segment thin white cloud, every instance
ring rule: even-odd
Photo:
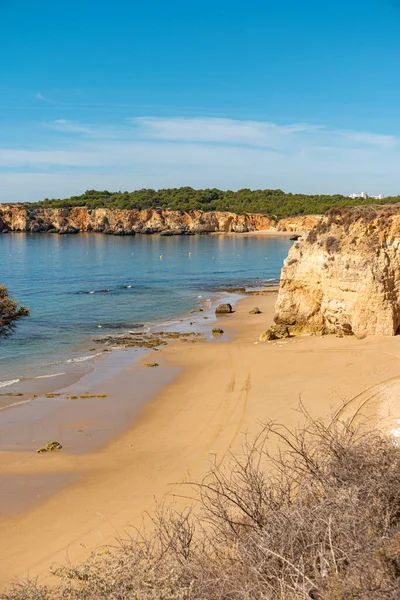
[[[50,124],[53,129],[57,131],[69,133],[78,133],[89,134],[93,133],[93,129],[89,125],[81,124],[79,122],[63,119],[57,119]]]
[[[213,118],[163,118],[141,117],[129,120],[129,124],[100,126],[60,118],[47,124],[40,139],[40,148],[0,148],[0,202],[11,198],[23,200],[54,196],[63,197],[91,188],[128,189],[187,185],[236,189],[240,187],[261,188],[280,188],[290,191],[308,193],[351,193],[365,188],[369,193],[392,194],[398,192],[398,167],[400,156],[398,140],[396,136],[371,132],[334,129],[321,125],[298,123],[284,125],[268,122]]]
[[[44,96],[39,92],[35,95],[36,100],[37,99],[45,102],[52,102],[49,99]]]
[[[159,140],[232,144],[240,144],[264,147],[271,147],[280,146],[282,141],[293,135],[300,134],[314,133],[320,131],[323,127],[303,123],[287,125],[280,125],[269,122],[238,120],[222,118],[210,118],[206,117],[190,118],[165,118],[139,117],[131,119],[132,124],[137,127],[139,134],[145,138]]]
[[[390,149],[395,148],[398,144],[398,140],[395,136],[391,135],[383,135],[366,132],[347,131],[345,130],[343,131],[338,131],[337,135],[341,136],[354,143],[360,145],[366,145],[373,146]]]

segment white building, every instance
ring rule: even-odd
[[[353,199],[366,199],[368,198],[368,194],[365,192],[360,192],[362,193],[355,194],[351,194],[349,197]]]
[[[370,199],[380,200],[384,198],[384,195],[380,194],[376,196],[370,196],[365,192],[360,192],[362,193],[355,194],[351,194],[349,197],[353,199],[365,199],[372,198]]]

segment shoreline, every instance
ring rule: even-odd
[[[47,363],[36,366],[43,374],[36,376],[17,373],[8,376],[4,381],[0,381],[0,421],[2,411],[37,400],[46,395],[57,393],[76,384],[83,378],[101,367],[101,363],[106,359],[108,354],[123,348],[111,348],[106,344],[96,342],[103,337],[121,338],[134,328],[133,324],[131,328],[105,329],[102,335],[99,330],[86,340],[69,349],[61,360],[56,363]],[[197,298],[189,312],[164,317],[160,317],[151,322],[144,323],[142,328],[137,330],[139,335],[160,329],[167,331],[180,328],[184,331],[191,330],[200,331],[202,324],[190,325],[199,316],[198,311],[202,309],[202,316],[208,320],[215,320],[213,310],[205,305],[203,300]],[[236,302],[239,296],[236,290],[243,289],[232,287],[232,291],[226,290],[212,290],[208,292],[212,299],[211,303],[215,305],[221,302]],[[132,362],[138,360],[141,354],[148,351],[144,348],[129,349],[133,355]],[[59,373],[47,373],[48,370],[64,371]]]
[[[179,486],[182,481],[202,479],[215,455],[220,459],[232,452],[239,452],[245,431],[252,437],[266,419],[273,419],[293,429],[302,419],[298,411],[300,398],[313,417],[328,418],[346,402],[350,402],[358,395],[399,377],[400,349],[395,338],[337,338],[333,336],[296,338],[263,344],[258,342],[259,334],[272,323],[276,292],[248,295],[239,301],[233,314],[217,320],[226,333],[215,343],[182,343],[178,340],[157,352],[146,354],[146,361],[156,360],[163,365],[157,369],[148,369],[141,363],[126,368],[124,381],[115,378],[109,382],[115,398],[130,400],[134,395],[133,383],[139,371],[155,380],[160,380],[163,369],[178,369],[176,376],[140,407],[129,428],[111,438],[107,444],[95,450],[81,454],[57,453],[42,455],[30,452],[0,452],[0,478],[45,482],[53,491],[29,509],[9,517],[0,517],[0,527],[5,541],[0,550],[0,585],[4,587],[15,577],[40,576],[45,582],[49,578],[48,569],[51,564],[84,560],[92,550],[141,524],[144,513],[154,509],[156,500],[161,501],[166,494],[179,508],[184,505]],[[249,310],[259,304],[262,315],[250,315]]]
[[[285,237],[297,235],[303,235],[309,231],[307,230],[294,229],[292,230],[279,230],[271,228],[272,229],[262,229],[243,232],[227,231],[212,231],[202,232],[180,233],[173,233],[166,235],[164,234],[163,230],[143,233],[139,232],[132,234],[121,234],[120,237],[148,236],[175,237],[211,236],[232,236],[245,237],[255,235],[261,235],[273,237]],[[118,234],[110,234],[102,232],[88,231],[80,231],[68,234],[60,234],[57,232],[53,232],[45,231],[37,232],[18,230],[11,230],[7,231],[0,231],[0,235],[5,235],[22,234],[35,236],[40,235],[56,236],[61,235],[78,236],[84,234],[105,236],[116,235],[118,238]]]

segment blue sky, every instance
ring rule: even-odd
[[[349,193],[364,190],[372,194],[400,194],[400,0],[295,1],[285,0],[212,1],[102,1],[37,2],[0,0],[0,202],[33,200],[77,194],[91,188],[119,190],[190,185],[194,187],[249,188],[278,188],[307,193]]]

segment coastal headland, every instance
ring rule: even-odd
[[[151,511],[165,496],[179,508],[187,504],[191,489],[181,487],[182,482],[200,480],[215,460],[221,461],[231,453],[240,453],[245,433],[253,437],[267,419],[282,423],[290,429],[301,423],[303,416],[298,410],[300,401],[313,417],[328,419],[336,412],[359,407],[360,398],[369,400],[369,418],[390,430],[400,416],[400,408],[395,385],[399,377],[400,346],[396,337],[377,337],[301,336],[265,343],[259,342],[260,333],[273,323],[278,289],[268,289],[245,297],[236,304],[234,312],[212,323],[225,331],[212,341],[176,340],[155,352],[148,353],[140,363],[127,365],[107,382],[107,399],[102,398],[106,390],[95,378],[85,391],[91,403],[92,419],[105,436],[99,448],[74,454],[66,449],[42,455],[32,451],[0,451],[0,476],[3,488],[13,492],[3,494],[3,501],[11,505],[16,491],[27,483],[38,486],[30,506],[0,517],[1,536],[0,581],[3,587],[16,577],[39,576],[41,581],[48,581],[51,564],[82,561],[94,549],[130,532],[141,525],[144,514]],[[139,376],[162,379],[169,369],[173,370],[173,378],[127,420],[123,431],[115,432],[115,420],[120,400],[135,402]],[[70,417],[70,425],[75,431],[84,430],[85,424]],[[66,401],[79,410],[87,400],[77,398]],[[103,409],[96,414],[96,396]],[[150,369],[147,365],[155,362],[161,367]],[[250,314],[255,305],[259,308],[259,314]],[[57,410],[54,414],[54,428],[57,422]],[[17,439],[19,434],[17,426],[14,432]],[[91,435],[97,436],[95,426]]]
[[[396,335],[400,328],[400,295],[399,291],[400,271],[400,213],[399,204],[383,208],[373,207],[361,207],[350,209],[334,209],[327,213],[305,238],[292,245],[282,270],[280,291],[275,314],[276,323],[285,323],[293,334],[304,332],[325,334],[354,335],[360,337],[368,335]]]
[[[243,233],[264,231],[272,233],[309,231],[320,219],[321,215],[308,215],[285,218],[278,220],[256,213],[238,214],[226,211],[179,210],[155,209],[133,210],[112,208],[98,208],[92,209],[85,206],[68,208],[43,208],[35,206],[29,207],[21,205],[0,205],[0,233],[16,232],[72,234],[82,232],[104,233],[111,235],[159,234],[166,235],[182,235],[214,233]]]

